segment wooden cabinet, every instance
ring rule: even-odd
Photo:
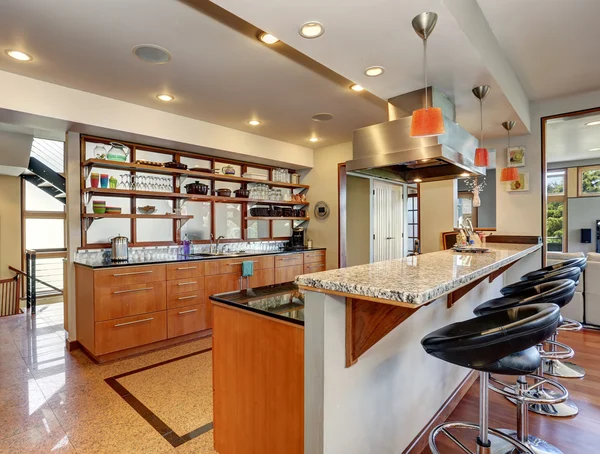
[[[122,266],[97,270],[76,264],[77,329],[79,343],[99,361],[112,359],[132,353],[137,353],[143,347],[150,350],[153,343],[175,339],[180,336],[188,336],[212,328],[212,304],[209,298],[211,295],[293,281],[299,275],[325,270],[325,251],[313,251],[304,253],[242,257],[190,262],[182,262],[159,265]],[[252,261],[254,265],[253,277],[242,278],[241,264],[245,261]]]
[[[287,282],[291,282],[295,280],[295,277],[303,274],[303,264],[298,265],[275,268],[275,284],[278,284]]]
[[[205,303],[203,303],[196,305],[167,310],[168,338],[172,338],[200,331],[206,329],[206,324]]]
[[[95,344],[94,355],[101,355],[144,345],[163,340],[167,338],[167,323],[166,311],[159,311],[146,314],[95,323]]]
[[[166,284],[164,281],[156,282],[125,285],[114,287],[103,287],[95,286],[94,309],[95,322],[158,311],[166,309]]]

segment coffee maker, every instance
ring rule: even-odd
[[[304,228],[302,227],[297,227],[293,229],[291,241],[291,245],[293,249],[303,249],[305,246],[305,236],[306,232]]]

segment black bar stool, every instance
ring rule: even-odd
[[[570,302],[575,292],[576,284],[572,279],[564,279],[535,285],[524,290],[520,293],[511,296],[492,299],[480,305],[474,309],[474,314],[479,316],[491,314],[500,310],[505,310],[522,305],[546,303],[555,304],[561,308]],[[550,403],[554,399],[561,399],[564,393],[560,389],[555,391],[544,386],[546,382],[542,382],[525,396],[530,399],[529,410],[545,416],[562,417],[571,417],[577,415],[578,407],[571,400],[567,399],[562,402]],[[561,360],[573,358],[574,351],[566,345],[551,340],[547,340],[537,347],[543,360]],[[505,391],[515,393],[519,387],[519,383],[509,386]],[[542,364],[535,373],[544,380],[544,368]],[[557,388],[557,382],[545,379],[550,387]],[[511,395],[506,395],[507,399],[518,405],[520,403]],[[551,351],[544,350],[544,345],[550,345]]]
[[[490,373],[518,376],[522,377],[535,371],[541,363],[541,358],[535,346],[550,336],[557,328],[561,316],[558,306],[551,304],[540,304],[519,306],[512,309],[448,325],[429,334],[420,341],[428,354],[447,362],[480,371],[480,424],[465,422],[446,422],[434,428],[429,437],[429,444],[433,454],[440,454],[436,444],[436,438],[441,432],[466,453],[474,453],[449,430],[454,429],[464,429],[477,430],[479,434],[476,440],[477,454],[491,454],[517,452],[536,454],[531,447],[531,437],[522,430],[526,429],[526,420],[522,422],[525,426],[519,428],[519,440],[500,431],[488,428],[488,397]]]
[[[516,293],[520,293],[528,287],[539,283],[563,279],[572,279],[577,284],[581,273],[587,263],[586,258],[577,258],[568,260],[528,273],[522,277],[521,281],[505,287],[500,291],[504,295],[509,296]],[[581,367],[571,362],[566,362],[556,358],[544,360],[544,365],[545,373],[552,376],[563,378],[583,378],[585,375],[585,370]],[[563,331],[578,331],[582,329],[582,324],[574,320],[567,319],[563,319],[559,328],[551,340],[556,343],[558,332]]]

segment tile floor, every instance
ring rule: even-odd
[[[0,453],[164,453],[173,452],[206,454],[214,452],[212,430],[190,440],[175,448],[106,383],[104,379],[210,348],[211,339],[203,339],[131,358],[103,365],[96,365],[81,351],[67,352],[64,347],[63,312],[62,304],[38,306],[38,315],[24,314],[0,318]],[[117,379],[149,409],[181,435],[212,421],[212,405],[210,352],[206,352]]]

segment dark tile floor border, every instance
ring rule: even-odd
[[[121,384],[118,379],[181,360],[208,352],[213,348],[209,348],[167,360],[110,377],[105,379],[105,382],[122,398],[164,438],[175,448],[209,431],[214,427],[212,421],[184,435],[180,436]]]

